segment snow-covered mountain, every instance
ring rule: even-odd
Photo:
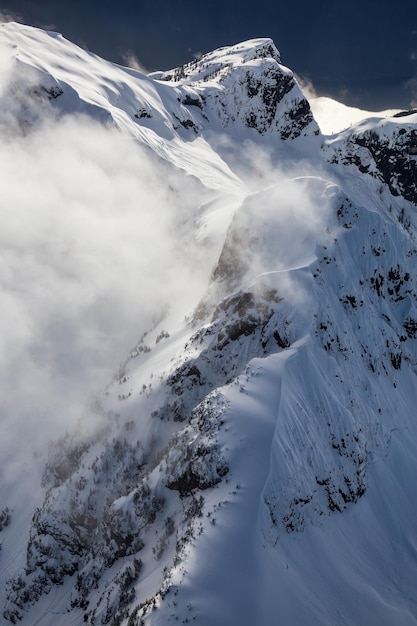
[[[411,111],[387,117],[373,115],[332,136],[323,134],[300,87],[270,39],[257,39],[217,50],[177,69],[148,75],[109,63],[67,42],[62,36],[9,22],[0,26],[3,76],[0,103],[2,133],[18,143],[49,124],[56,128],[70,118],[83,129],[90,119],[132,146],[139,144],[164,177],[177,176],[171,202],[183,206],[175,241],[191,263],[204,265],[200,281],[187,299],[173,296],[167,306],[154,311],[153,321],[121,364],[111,364],[117,374],[97,399],[95,428],[65,431],[50,447],[36,499],[13,500],[13,483],[3,489],[0,515],[2,612],[5,623],[51,626],[87,623],[121,625],[192,623],[209,626],[332,625],[417,625],[417,491],[417,246],[417,112]]]

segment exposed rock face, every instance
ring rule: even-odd
[[[309,104],[300,89],[291,71],[281,65],[280,56],[272,41],[267,39],[258,39],[226,48],[222,48],[169,72],[154,74],[158,79],[177,83],[182,87],[188,85],[194,90],[182,100],[192,116],[194,106],[211,118],[213,113],[225,128],[237,122],[262,134],[269,132],[277,132],[281,140],[294,139],[300,136],[319,134],[319,130],[313,118]]]
[[[397,120],[404,120],[404,124],[385,123],[360,132],[356,130],[346,134],[344,138],[333,143],[330,148],[326,150],[329,160],[333,163],[339,163],[356,166],[360,173],[369,175],[387,185],[393,196],[401,196],[412,203],[417,203],[417,132],[414,125],[407,124],[407,118],[401,117]]]

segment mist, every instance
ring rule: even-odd
[[[0,189],[0,282],[2,309],[0,320],[0,391],[1,431],[0,458],[12,481],[16,470],[36,454],[42,455],[50,441],[75,430],[90,433],[103,420],[95,401],[132,348],[163,312],[183,321],[202,297],[221,249],[226,225],[236,207],[226,200],[212,210],[208,226],[201,227],[201,206],[221,196],[221,191],[209,192],[196,180],[168,164],[111,125],[101,124],[86,115],[64,115],[39,93],[38,71],[16,63],[6,48],[0,56],[0,162],[4,181]],[[318,172],[308,161],[297,163],[274,147],[273,139],[263,147],[245,139],[243,146],[219,134],[210,143],[246,185],[253,225],[273,223],[275,234],[267,248],[273,257],[266,259],[262,249],[256,251],[260,260],[253,265],[255,272],[280,271],[304,264],[306,241],[312,250],[316,236],[323,232],[327,201],[315,200],[311,185],[284,183],[287,179]]]
[[[1,432],[0,455],[10,477],[20,464],[46,448],[47,442],[74,428],[91,430],[101,418],[94,409],[94,399],[110,381],[120,362],[163,310],[183,317],[196,302],[210,268],[204,264],[204,252],[197,250],[190,217],[201,199],[201,190],[196,182],[171,169],[113,128],[106,128],[86,117],[65,117],[58,121],[46,110],[41,123],[31,127],[20,124],[9,109],[8,124],[0,127],[0,162],[3,182],[0,191],[0,282],[2,309],[0,320],[0,394]]]

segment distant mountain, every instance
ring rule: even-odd
[[[131,351],[99,398],[104,425],[91,437],[73,431],[52,445],[42,478],[43,503],[34,511],[23,501],[29,536],[17,526],[5,500],[0,522],[3,616],[7,623],[50,626],[87,623],[121,625],[193,623],[206,626],[402,625],[417,625],[416,581],[417,369],[417,113],[367,118],[334,135],[322,134],[299,84],[270,39],[256,39],[215,51],[177,69],[145,75],[107,62],[71,44],[60,35],[11,23],[0,25],[0,44],[8,53],[9,89],[0,96],[0,113],[11,115],[23,134],[48,120],[83,114],[145,146],[151,156],[196,181],[202,201],[187,217],[187,231],[212,261],[211,277],[181,319],[157,310],[154,323]]]

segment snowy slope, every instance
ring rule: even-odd
[[[54,34],[14,24],[0,25],[0,43],[8,52],[1,109],[25,133],[66,116],[88,115],[150,149],[153,155],[199,181],[195,211],[181,217],[192,225],[185,232],[204,251],[205,283],[165,313],[157,311],[152,324],[117,369],[117,374],[100,396],[100,419],[93,433],[69,432],[51,446],[35,501],[15,499],[0,531],[3,616],[7,623],[58,625],[90,623],[116,625],[190,623],[212,626],[375,624],[417,624],[417,561],[415,477],[417,470],[417,386],[416,115],[370,118],[328,138],[321,135],[305,97],[270,39],[258,39],[218,50],[178,69],[146,75],[102,61]]]
[[[147,145],[160,156],[198,177],[203,177],[208,186],[235,189],[241,187],[241,182],[236,180],[226,166],[198,137],[192,142],[183,142],[174,129],[175,116],[182,118],[187,113],[180,101],[182,95],[178,89],[159,84],[136,71],[111,64],[81,49],[57,34],[15,24],[1,24],[0,41],[8,58],[8,67],[13,93],[31,94],[35,104],[41,99],[48,100],[60,111],[68,113],[85,113],[93,116],[105,123],[114,124],[124,132]],[[34,103],[29,101],[29,106],[25,105],[24,116],[30,115]]]
[[[322,96],[315,96],[308,99],[314,116],[323,134],[330,135],[341,131],[367,118],[374,117],[391,117],[400,112],[397,108],[378,112],[373,112],[367,111],[338,102],[328,97]]]

